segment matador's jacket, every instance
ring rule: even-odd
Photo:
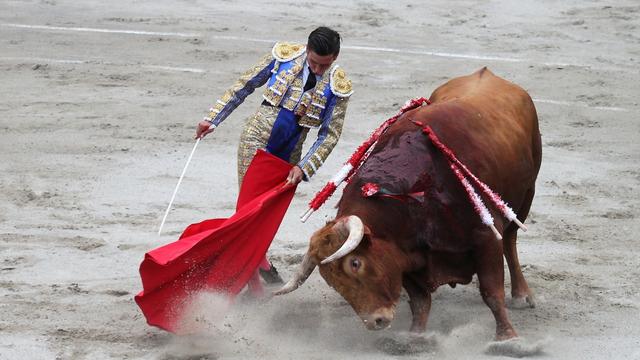
[[[252,147],[246,143],[251,139],[260,138],[258,147],[284,160],[298,165],[303,171],[305,180],[309,180],[324,162],[336,144],[341,133],[348,100],[353,92],[351,82],[346,76],[344,70],[334,63],[316,83],[315,87],[303,93],[303,68],[306,64],[306,45],[281,42],[274,46],[271,53],[264,57],[255,67],[244,73],[236,83],[218,100],[205,119],[216,126],[223,122],[238,105],[257,88],[267,84],[263,97],[264,101],[256,114],[247,121],[241,141],[239,152],[239,176],[243,177],[245,169],[240,169],[244,157],[253,157],[255,148],[243,152],[243,147]],[[318,130],[317,138],[304,157],[301,158],[302,145],[310,128]],[[243,162],[248,166],[251,159]]]

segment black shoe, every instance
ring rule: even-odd
[[[259,269],[259,272],[264,281],[268,284],[283,284],[284,282],[283,280],[278,273],[278,272],[274,266],[270,262],[270,269],[268,270]]]

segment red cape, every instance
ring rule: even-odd
[[[292,165],[272,155],[259,150],[248,169],[242,184],[236,207],[236,213],[227,219],[211,219],[188,226],[177,241],[148,252],[140,266],[140,274],[144,290],[134,297],[149,324],[173,332],[179,332],[178,327],[182,312],[189,303],[191,297],[201,291],[213,291],[233,296],[237,295],[252,277],[265,255],[277,231],[295,192],[295,186],[285,186],[285,181]]]

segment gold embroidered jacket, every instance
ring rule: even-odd
[[[237,82],[229,88],[210,110],[209,115],[205,119],[217,126],[257,88],[267,84],[263,97],[266,102],[281,109],[277,116],[285,120],[275,123],[287,126],[286,119],[295,119],[290,126],[299,127],[298,136],[287,139],[296,142],[303,141],[309,128],[318,129],[318,137],[307,153],[297,164],[302,169],[307,181],[324,162],[336,144],[341,134],[348,100],[353,91],[351,83],[343,69],[336,64],[326,71],[313,89],[303,93],[303,68],[306,62],[305,45],[281,42],[275,45],[271,53],[263,57],[257,65],[243,74]],[[288,161],[292,150],[301,144],[292,144],[292,146],[284,146],[290,150],[274,154]]]

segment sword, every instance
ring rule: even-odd
[[[180,185],[197,147],[200,141],[204,135],[203,135],[197,139],[191,152],[189,156],[186,164],[181,174],[170,201],[168,206],[164,214],[160,227],[158,231],[158,235],[160,235],[169,212],[174,201]],[[212,124],[207,131],[215,129],[216,125]]]

